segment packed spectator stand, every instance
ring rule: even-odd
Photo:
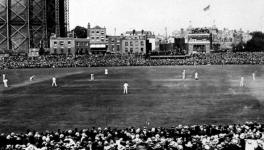
[[[156,150],[244,150],[249,148],[258,149],[256,150],[263,149],[264,139],[264,125],[254,122],[246,122],[245,124],[221,125],[194,125],[190,126],[182,125],[178,125],[174,127],[168,128],[159,127],[155,128],[148,127],[139,128],[129,127],[125,129],[109,128],[96,128],[77,130],[79,129],[61,131],[63,130],[38,132],[29,130],[25,133],[18,134],[14,133],[6,134],[2,133],[0,136],[0,149],[9,149],[7,150],[15,149],[19,150],[26,149],[35,150],[39,149],[44,150],[50,149],[55,150],[68,150],[72,149],[87,150],[135,150],[139,149]]]
[[[219,53],[201,54],[197,54],[191,55],[187,57],[182,58],[166,59],[153,59],[145,58],[145,56],[125,55],[108,54],[106,55],[79,55],[75,56],[55,55],[48,55],[36,57],[16,56],[11,56],[4,58],[0,61],[0,68],[2,69],[6,68],[7,69],[32,68],[38,68],[61,67],[96,67],[105,66],[109,67],[114,66],[149,66],[172,65],[213,65],[236,64],[264,64],[264,52],[241,52],[233,53],[230,52],[226,53]]]
[[[20,134],[14,133],[6,134],[2,133],[0,136],[0,150],[3,149],[11,150],[15,149],[20,150],[26,149],[35,150],[39,149],[44,150],[48,149],[67,150],[73,149],[90,150],[134,150],[138,149],[159,150],[244,150],[248,148],[259,150],[264,149],[264,124],[248,122],[242,125],[238,124],[230,125],[197,125],[187,126],[179,125],[169,128],[151,128],[149,125],[142,128],[127,127],[126,129],[108,128],[103,129],[99,128],[95,128],[78,130],[78,129],[62,131],[63,130],[41,132],[33,131],[29,131]],[[196,54],[188,57],[171,59],[150,59],[143,56],[125,55],[80,55],[76,56],[50,55],[36,57],[16,56],[11,56],[0,60],[0,65],[1,69],[38,68],[61,67],[89,67],[112,66],[149,66],[172,65],[214,65],[237,64],[264,64],[264,52],[247,52],[231,53],[226,53]]]

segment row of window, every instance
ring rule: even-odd
[[[92,35],[91,40],[104,41],[105,39],[105,37],[101,36],[103,37],[96,36],[98,37],[93,37]]]
[[[116,51],[114,50],[119,51],[120,51],[120,47],[118,46],[116,46],[116,47],[112,45],[113,46],[109,46],[108,49],[112,51]]]
[[[127,42],[126,40],[125,45],[126,46],[134,46],[132,45],[138,46],[139,45],[139,41],[136,41],[132,42],[134,41]],[[144,41],[140,41],[140,45],[143,46],[145,45]],[[133,43],[134,43],[134,44],[133,45]]]
[[[132,48],[128,49],[130,48],[126,47],[125,50],[126,53],[131,52],[129,53],[133,53],[134,51],[134,49]],[[139,51],[139,49],[137,48],[135,48],[135,52],[137,52]],[[140,50],[142,52],[143,54],[144,50],[142,47]]]
[[[118,39],[109,39],[109,41],[113,43],[118,42],[120,42],[120,40]]]
[[[89,46],[89,43],[87,42],[76,42],[76,45],[79,46]]]
[[[128,36],[130,37],[125,37],[126,39],[131,40],[144,40],[145,38],[146,37],[141,37],[133,36],[135,37]]]
[[[98,30],[94,31],[96,30],[91,30],[91,34],[96,34],[94,33],[98,34],[102,33],[100,34],[103,35],[105,34],[105,31],[100,31]]]
[[[77,46],[88,46],[89,44],[88,42],[76,42],[76,44]],[[59,41],[59,44],[60,46],[64,46],[64,41]],[[57,46],[58,42],[57,41],[54,41],[54,46]],[[67,42],[68,43],[68,45],[71,45],[71,41],[69,41]],[[66,42],[66,41],[65,41]]]
[[[63,46],[64,45],[64,41],[59,41],[59,45]],[[54,41],[54,42],[55,47],[58,43],[57,41]],[[71,45],[71,41],[68,41],[68,45]],[[66,42],[66,41],[65,40],[65,42]]]

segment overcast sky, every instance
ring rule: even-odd
[[[107,34],[114,34],[114,30],[116,27],[116,33],[119,34],[131,29],[141,30],[141,29],[153,31],[156,35],[157,33],[164,34],[165,32],[165,27],[167,27],[169,33],[175,30],[180,30],[180,28],[187,28],[190,23],[195,27],[211,26],[214,22],[218,28],[240,29],[253,31],[258,30],[264,30],[264,0],[70,0],[70,27],[71,29],[78,25],[86,27],[89,21],[92,27],[96,25],[107,27]],[[203,11],[204,8],[210,4],[210,9],[207,11]]]

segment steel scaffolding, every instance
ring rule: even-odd
[[[65,21],[66,34],[66,36],[69,30],[70,30],[69,23],[69,0],[65,0],[64,4],[64,8],[65,16],[64,15]]]
[[[12,1],[7,1],[8,7],[8,12],[7,17],[8,15],[8,21],[9,37],[8,42],[9,50],[11,49],[14,53],[18,53],[25,52],[28,50],[29,46],[29,14],[28,9],[29,11],[29,5],[28,1],[24,0],[10,0]]]
[[[0,49],[2,49],[2,51],[7,51],[5,50],[9,49],[7,42],[8,44],[8,38],[9,40],[8,33],[7,35],[8,31],[7,24],[8,24],[7,19],[8,21],[7,15],[8,11],[7,6],[8,8],[8,4],[6,0],[0,0]]]
[[[27,53],[30,48],[37,48],[42,46],[47,47],[49,46],[49,38],[52,33],[56,33],[58,36],[65,35],[64,32],[67,32],[68,26],[68,0],[0,0],[0,53],[4,53],[8,52],[13,53]],[[61,18],[63,21],[62,23]]]
[[[47,32],[46,27],[47,29],[46,20],[46,4],[45,0],[31,0],[30,3],[30,17],[29,21],[30,27],[29,25],[30,35],[30,48],[40,47],[43,42],[43,41],[47,39]]]
[[[56,27],[55,34],[58,36],[60,36],[60,14],[59,16],[60,12],[60,0],[55,0],[55,17]]]

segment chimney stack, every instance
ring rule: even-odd
[[[90,38],[90,23],[88,23],[87,30],[87,38]]]

